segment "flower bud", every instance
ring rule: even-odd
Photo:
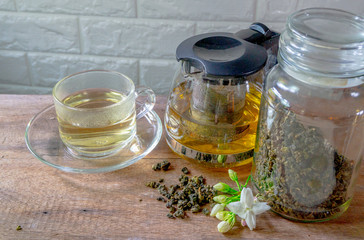
[[[219,196],[215,196],[213,199],[215,202],[220,203],[225,203],[228,197],[224,195],[217,195]]]
[[[217,159],[218,163],[225,163],[226,159],[227,159],[227,155],[218,155]]]
[[[222,221],[223,221],[226,215],[225,211],[219,211],[218,213],[217,211],[216,218],[218,219]]]
[[[232,228],[232,226],[229,222],[225,221],[221,221],[223,222],[220,222],[217,226],[219,232],[224,233],[228,231]]]
[[[229,192],[231,189],[232,188],[228,185],[224,183],[220,182],[216,184],[212,187],[216,190],[222,192]]]
[[[232,181],[237,182],[238,180],[237,173],[234,171],[230,169],[228,170],[229,176],[230,177]]]
[[[231,219],[233,215],[233,213],[229,211],[220,211],[216,214],[216,218],[222,221],[229,221],[230,217]]]
[[[222,204],[216,204],[212,209],[210,215],[211,216],[216,216],[217,213],[224,210],[225,206]]]

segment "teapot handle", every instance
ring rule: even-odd
[[[265,65],[266,73],[271,68],[277,63],[277,57],[279,44],[279,40],[280,34],[276,32],[272,31],[265,25],[261,23],[257,22],[250,25],[249,29],[244,29],[237,32],[234,35],[239,38],[246,41],[263,46],[267,50],[268,56],[266,67]]]

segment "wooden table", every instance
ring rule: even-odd
[[[212,170],[181,159],[168,148],[163,135],[159,144],[147,157],[128,167],[114,172],[98,174],[84,174],[66,173],[44,164],[31,155],[25,144],[24,135],[26,125],[33,115],[52,103],[51,96],[25,95],[0,95],[0,236],[0,240],[15,239],[164,239],[224,239],[228,238],[255,239],[364,239],[364,164],[361,166],[353,200],[348,210],[338,219],[323,223],[297,223],[282,218],[271,212],[264,213],[257,218],[257,227],[253,232],[237,224],[229,233],[222,234],[217,231],[218,219],[200,213],[196,214],[189,213],[186,219],[170,219],[166,217],[168,210],[162,202],[155,200],[159,195],[157,191],[143,185],[148,181],[163,178],[167,184],[176,184],[184,166],[191,170],[191,175],[202,175],[207,179],[207,183],[213,185],[219,181],[230,182],[226,170]],[[165,159],[172,163],[172,169],[165,172],[152,170],[152,165]],[[165,98],[159,97],[155,108],[162,120],[166,102]],[[242,182],[249,174],[249,169],[245,167],[235,168]],[[22,230],[17,230],[17,226],[21,226]]]

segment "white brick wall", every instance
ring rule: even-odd
[[[181,41],[193,35],[208,32],[219,31],[234,32],[248,27],[252,22],[260,21],[277,31],[282,31],[288,15],[299,9],[311,7],[327,7],[343,9],[364,16],[364,0],[207,0],[92,0],[0,0],[0,93],[37,94],[49,94],[55,83],[64,76],[88,69],[107,69],[119,71],[131,77],[137,85],[147,85],[160,94],[167,94],[178,64],[175,60],[175,49]]]

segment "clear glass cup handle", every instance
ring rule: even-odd
[[[140,119],[142,117],[147,113],[152,110],[156,102],[156,96],[153,90],[147,87],[142,86],[138,86],[135,91],[135,95],[136,99],[135,104],[136,102],[136,119]]]

